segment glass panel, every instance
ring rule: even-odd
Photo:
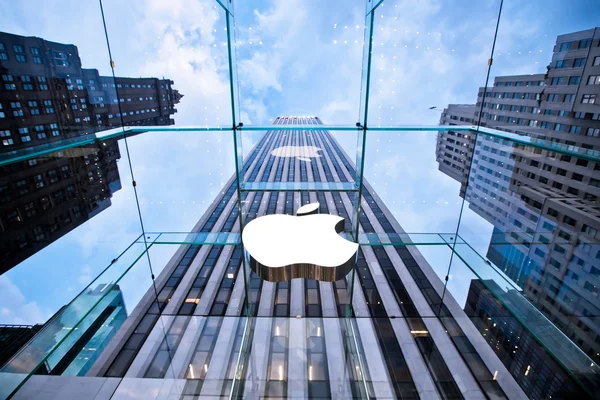
[[[437,142],[446,132],[413,131],[415,132],[369,132],[366,146],[365,165],[366,191],[363,189],[363,211],[369,219],[389,219],[381,227],[388,232],[405,233],[426,233],[437,232],[452,233],[456,231],[462,203],[462,199],[458,195],[460,186],[451,178],[460,173],[441,162],[444,158],[445,148]],[[379,232],[372,222],[366,229],[365,233]],[[378,197],[383,201],[384,207],[377,204]],[[393,217],[395,221],[389,220]]]
[[[463,278],[448,281],[447,296],[453,296],[502,362],[509,370],[526,393],[531,397],[537,389],[527,386],[531,380],[543,382],[561,382],[561,384],[548,389],[553,397],[573,393],[585,396],[585,386],[593,390],[596,372],[588,357],[581,351],[549,320],[529,302],[520,289],[516,289],[498,273],[494,278],[489,273],[492,269],[482,261],[478,263],[466,257],[454,257],[451,267],[451,274]],[[457,256],[461,254],[463,245],[456,245]],[[478,273],[486,271],[488,276],[480,278]],[[443,303],[448,304],[446,297]]]
[[[9,394],[26,378],[33,374],[48,374],[77,376],[86,374],[100,357],[111,339],[123,325],[129,314],[140,302],[146,291],[151,285],[148,262],[144,245],[134,243],[81,292],[72,302],[61,309],[16,356],[0,370],[0,376],[3,382],[3,397]]]
[[[227,38],[225,11],[213,0],[199,0],[184,8],[172,8],[167,12],[161,7],[147,7],[143,4],[127,5],[117,1],[106,0],[102,2],[117,77],[130,77],[149,76],[158,77],[147,81],[140,82],[125,78],[118,89],[119,103],[126,115],[123,120],[124,125],[133,125],[131,118],[153,119],[143,125],[216,125],[232,128],[229,76]],[[144,90],[144,84],[153,86]]]
[[[244,125],[251,124],[269,125],[277,116],[317,116],[325,123],[354,125],[359,106],[360,75],[365,4],[364,0],[330,2],[325,5],[314,2],[253,4],[237,1],[236,6],[236,32],[241,114]],[[298,62],[298,54],[302,54],[302,63]],[[293,15],[293,22],[289,17]]]
[[[482,285],[508,310],[507,315],[518,320],[537,346],[544,346],[554,359],[546,364],[562,366],[572,375],[565,380],[594,397],[598,389],[598,344],[591,339],[599,330],[592,322],[596,315],[595,277],[589,265],[596,263],[593,252],[598,245],[595,211],[598,193],[594,176],[598,157],[594,115],[589,105],[593,89],[583,82],[592,71],[587,63],[595,57],[589,50],[595,33],[585,15],[568,23],[563,14],[573,6],[562,5],[552,12],[545,12],[539,0],[518,8],[504,7],[502,20],[518,24],[523,12],[540,10],[538,19],[527,27],[529,31],[512,29],[511,23],[501,23],[488,87],[479,89],[475,115],[482,118],[482,133],[467,137],[469,144],[464,159],[473,164],[461,180],[461,196],[467,200],[458,234],[471,246],[456,245],[457,254],[482,278]],[[532,394],[526,376],[540,372],[532,362],[524,371],[510,371],[529,396],[561,396],[548,389]],[[450,106],[444,113],[453,120],[459,118],[458,108]],[[526,355],[530,359],[544,350],[536,350]],[[498,136],[498,130],[509,132]],[[510,136],[511,142],[503,141]]]
[[[136,187],[145,230],[151,232],[187,232],[199,228],[195,226],[217,196],[224,195],[231,187],[235,188],[231,178],[234,170],[233,166],[232,137],[229,132],[171,132],[166,135],[159,132],[147,132],[128,138],[128,147],[136,182]],[[192,182],[202,182],[202,185],[192,184]]]
[[[440,113],[447,103],[464,103],[468,98],[475,99],[478,88],[485,85],[487,65],[494,39],[494,30],[498,17],[500,1],[482,3],[477,1],[459,2],[454,1],[430,7],[415,1],[385,0],[375,11],[375,26],[373,37],[371,92],[368,121],[368,127],[389,126],[408,124],[436,124],[440,119]],[[472,117],[456,125],[474,125]]]
[[[84,375],[139,299],[139,294],[128,281],[118,281],[127,269],[138,284],[150,285],[150,270],[144,255],[145,246],[140,244],[129,245],[141,235],[140,220],[135,201],[128,155],[123,141],[121,123],[116,117],[116,83],[111,72],[105,34],[98,4],[72,5],[68,10],[25,1],[4,7],[0,17],[4,32],[0,33],[0,61],[2,72],[2,94],[0,98],[1,165],[0,170],[0,238],[0,269],[2,286],[0,301],[4,308],[0,323],[12,325],[34,325],[38,333],[21,352],[5,354],[5,361],[16,355],[2,370],[0,397],[4,398],[39,366],[38,373],[49,372],[66,375]],[[72,17],[80,22],[64,26],[64,21]],[[47,21],[43,24],[33,23],[28,18]]]

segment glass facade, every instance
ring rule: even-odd
[[[323,11],[279,4],[255,11],[231,0],[205,0],[162,8],[152,4],[125,6],[102,0],[89,23],[78,27],[84,41],[47,34],[39,27],[0,32],[0,300],[0,338],[11,345],[1,351],[0,398],[188,399],[203,398],[440,398],[594,398],[600,396],[600,308],[599,181],[600,159],[598,93],[600,31],[583,20],[556,31],[556,42],[513,44],[508,33],[518,14],[500,1],[470,7],[443,5],[422,9],[401,1],[366,0]],[[301,206],[318,203],[318,213],[343,217],[339,235],[359,246],[346,275],[335,281],[296,278],[277,282],[257,276],[241,237],[248,223],[268,214],[295,215]],[[445,13],[479,31],[476,39],[447,23]],[[445,102],[471,98],[474,104],[450,104],[438,115],[432,97]],[[280,39],[302,34],[319,39],[310,45]],[[420,26],[425,14],[439,19],[439,25]],[[71,9],[73,15],[91,15],[87,5]],[[301,61],[288,54],[286,44],[295,44]],[[417,70],[419,91],[407,89]],[[290,76],[301,83],[286,96]],[[318,58],[353,61],[332,66]],[[332,38],[323,53],[321,38]],[[462,82],[458,96],[451,80]],[[354,90],[335,92],[349,82]],[[550,65],[540,72],[539,61]]]

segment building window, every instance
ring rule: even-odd
[[[600,135],[600,128],[591,128],[591,127],[587,129],[586,136],[599,137]]]
[[[580,134],[581,132],[581,127],[579,126],[572,125],[569,130],[569,133]]]
[[[581,77],[579,76],[570,76],[569,79],[568,84],[571,85],[578,85],[580,83]]]
[[[595,104],[597,95],[595,94],[584,94],[582,98],[582,99],[581,103],[586,104]]]
[[[586,59],[584,58],[577,58],[573,60],[575,61],[574,62],[573,67],[583,67],[585,64]]]
[[[587,85],[600,85],[600,75],[596,76],[589,76],[588,78]]]
[[[23,84],[23,90],[28,91],[34,90],[33,89],[33,85],[31,84]]]
[[[8,54],[5,52],[0,52],[0,60],[6,61],[7,59],[8,61]]]
[[[570,111],[564,110],[559,110],[558,115],[558,116],[563,117],[568,116],[569,112]]]
[[[37,56],[33,56],[32,59],[35,64],[43,64],[43,61],[41,57]]]
[[[563,129],[563,125],[559,123],[556,123],[554,127],[554,131],[562,131]]]
[[[565,77],[553,77],[551,81],[551,85],[564,85],[565,83]]]
[[[575,94],[566,94],[564,97],[564,102],[567,103],[573,103],[575,100]]]
[[[576,220],[573,218],[565,215],[563,218],[563,222],[571,226],[575,226],[576,224]]]
[[[586,39],[582,40],[579,41],[579,49],[589,48],[591,44],[592,40],[591,37],[590,39]]]
[[[27,62],[26,57],[25,55],[21,54],[17,54],[16,53],[15,58],[17,61],[18,62],[23,63]]]
[[[594,228],[585,224],[584,224],[581,231],[587,234],[592,237],[596,236],[598,232],[597,229]]]
[[[13,45],[13,49],[15,53],[24,53],[23,47],[19,45]]]
[[[8,82],[12,82],[14,81],[14,77],[12,75],[6,74],[4,75],[2,75],[2,77],[3,81]]]
[[[599,292],[599,288],[595,286],[589,282],[586,281],[584,285],[584,289],[591,292],[595,295],[597,296]]]
[[[34,55],[40,55],[40,51],[39,48],[35,47],[31,47],[30,50],[31,54]]]
[[[560,43],[559,50],[557,51],[564,52],[562,51],[567,51],[569,50],[571,46],[571,42]]]
[[[558,102],[559,100],[559,95],[557,94],[548,94],[547,97],[547,101],[550,102]]]
[[[600,56],[596,56],[593,61],[592,66],[600,66]]]
[[[21,140],[23,143],[28,142],[32,141],[31,140],[31,137],[28,135],[24,135],[26,136],[21,136]]]

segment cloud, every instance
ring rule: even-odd
[[[282,86],[279,80],[279,76],[281,67],[281,62],[278,57],[268,57],[266,53],[257,52],[249,59],[239,61],[239,75],[241,84],[250,87],[253,93],[261,93],[270,89],[280,92],[283,90]]]
[[[52,315],[49,311],[41,306],[35,301],[28,300],[22,292],[5,274],[0,277],[0,317],[3,324],[22,324],[26,325],[31,324],[43,323]]]
[[[87,264],[82,267],[78,280],[78,281],[82,286],[86,286],[93,280],[92,273],[92,269],[89,264]]]

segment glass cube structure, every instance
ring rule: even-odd
[[[579,23],[559,31],[547,71],[538,71],[542,40],[514,43],[520,12],[500,1],[472,7],[373,0],[332,8],[288,3],[259,10],[228,0],[125,6],[102,0],[84,30],[90,48],[59,43],[60,39],[13,34],[45,32],[29,26],[0,34],[0,60],[2,64],[0,175],[3,286],[11,302],[1,310],[13,322],[44,323],[33,337],[8,354],[0,370],[0,398],[125,398],[561,398],[598,396],[600,251],[598,209],[600,157],[599,126],[600,28]],[[303,278],[271,283],[253,272],[241,238],[247,223],[268,214],[294,215],[299,206],[319,202],[319,213],[343,216],[341,236],[359,245],[350,273],[333,283]],[[422,122],[438,116],[433,100],[463,101],[444,92],[458,90],[444,81],[449,76],[474,89],[475,104],[451,104],[440,111],[439,124]],[[99,71],[81,66],[98,58],[111,68]],[[176,104],[192,125],[175,125]],[[415,74],[430,74],[433,84],[424,79],[410,90]],[[439,19],[439,26],[423,25],[424,15]],[[289,95],[282,82],[300,82]],[[459,27],[462,22],[472,24],[478,36]],[[45,313],[13,315],[36,307]],[[133,77],[167,72],[166,78]],[[90,9],[82,5],[74,14],[89,15]],[[92,50],[105,45],[106,59]],[[313,36],[313,41],[294,42],[301,35]],[[189,80],[172,81],[168,72]],[[149,44],[141,39],[156,32]],[[345,83],[353,88],[336,93]]]

